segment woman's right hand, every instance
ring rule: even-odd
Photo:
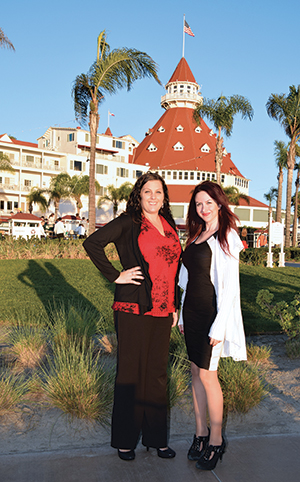
[[[119,276],[115,281],[116,284],[132,284],[139,285],[142,283],[137,280],[143,280],[144,278],[140,267],[138,266],[137,266],[121,272]]]

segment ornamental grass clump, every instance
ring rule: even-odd
[[[41,331],[41,329],[28,326],[17,326],[12,328],[8,336],[8,339],[11,346],[9,350],[11,355],[15,358],[15,367],[17,370],[30,369],[35,369],[43,363],[46,357],[47,349],[47,343],[45,335],[45,331]]]
[[[247,357],[248,363],[250,363],[259,366],[268,364],[272,349],[270,346],[261,346],[250,343],[251,344],[247,344]]]
[[[23,401],[27,391],[27,383],[24,378],[19,376],[17,377],[12,374],[9,374],[6,371],[0,372],[0,417],[13,409],[16,409],[17,405]]]
[[[218,375],[223,394],[224,402],[224,418],[225,424],[229,412],[247,413],[249,410],[258,405],[267,393],[267,387],[263,379],[263,375],[258,368],[243,361],[236,362],[231,358],[221,358],[219,364],[218,371]]]
[[[43,377],[42,386],[50,402],[69,416],[90,421],[94,421],[107,425],[110,415],[113,395],[114,379],[112,372],[99,363],[99,356],[93,357],[93,347],[89,345],[87,340],[69,339],[67,343],[55,345],[52,356],[48,358],[48,368],[43,368]],[[82,344],[87,348],[82,351]]]
[[[176,405],[180,399],[186,392],[189,387],[190,383],[190,365],[187,359],[173,356],[169,361],[167,372],[168,378],[168,401],[170,410]]]
[[[71,339],[82,340],[89,344],[89,340],[98,333],[100,332],[103,326],[103,317],[96,308],[84,305],[80,302],[76,302],[76,300],[72,300],[65,304],[64,302],[56,303],[55,302],[54,307],[50,308],[48,325],[50,329],[53,342],[54,345],[67,345]]]

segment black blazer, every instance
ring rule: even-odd
[[[140,266],[144,277],[140,285],[130,284],[116,284],[115,293],[115,301],[123,302],[138,303],[140,310],[140,314],[144,314],[152,309],[152,304],[151,293],[152,283],[149,274],[149,266],[142,255],[138,245],[138,238],[141,228],[141,224],[134,222],[130,215],[125,213],[121,215],[96,231],[84,241],[83,245],[91,260],[104,276],[112,283],[119,277],[120,273],[113,266],[106,256],[104,250],[105,246],[112,242],[115,244],[123,269],[127,270],[136,266]],[[177,274],[175,282],[175,306],[178,307],[178,292],[177,283],[179,270],[177,270]],[[165,220],[176,230],[176,226],[172,218]]]

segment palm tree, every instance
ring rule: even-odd
[[[52,202],[54,203],[55,215],[55,220],[57,219],[58,215],[59,204],[62,199],[70,199],[70,183],[71,177],[66,173],[61,173],[51,178],[50,187],[47,191],[50,195],[48,205]]]
[[[99,198],[97,207],[100,208],[105,201],[110,201],[113,205],[113,218],[115,218],[118,210],[118,207],[119,203],[123,201],[127,201],[132,190],[133,186],[130,182],[125,182],[118,188],[112,185],[107,186],[108,194],[104,195]]]
[[[270,117],[278,121],[284,129],[286,134],[290,138],[290,142],[287,154],[287,164],[288,168],[286,202],[286,212],[285,223],[286,229],[285,246],[290,247],[290,236],[287,235],[291,222],[291,203],[292,191],[293,173],[295,164],[296,146],[297,141],[300,139],[300,85],[296,86],[293,85],[289,87],[289,94],[271,94],[266,105],[267,112]]]
[[[0,29],[0,46],[1,48],[5,48],[5,47],[10,49],[15,50],[15,49],[12,43],[6,36],[1,28]]]
[[[240,199],[244,199],[248,204],[249,206],[250,202],[249,196],[240,192],[235,186],[227,186],[229,187],[224,187],[223,190],[225,193],[227,197],[229,204],[233,204],[237,206],[239,205],[239,203]]]
[[[152,77],[160,84],[157,74],[157,65],[146,53],[138,51],[134,49],[122,48],[115,49],[111,51],[110,47],[106,41],[106,34],[104,29],[98,37],[97,57],[87,74],[82,74],[77,76],[74,82],[72,93],[74,101],[75,116],[78,122],[83,125],[87,123],[87,118],[90,131],[91,140],[90,155],[90,167],[89,174],[90,178],[89,197],[89,212],[90,234],[94,232],[95,228],[96,215],[95,204],[95,163],[96,139],[100,116],[99,113],[99,105],[103,100],[105,94],[112,94],[122,87],[126,87],[129,91],[133,82],[144,77]]]
[[[31,215],[32,213],[34,204],[38,204],[38,205],[42,212],[45,212],[48,206],[48,202],[46,198],[43,193],[45,192],[45,191],[37,187],[33,187],[29,193],[26,197],[27,200],[29,204],[28,210]]]
[[[272,216],[272,204],[273,200],[277,197],[278,193],[278,191],[275,187],[271,187],[269,191],[269,192],[264,194],[265,199],[269,202],[268,221],[268,231],[269,233],[269,228]]]
[[[78,213],[82,209],[82,205],[81,196],[83,195],[88,196],[89,194],[89,177],[90,176],[86,175],[80,177],[76,175],[73,175],[70,181],[70,196],[75,199],[76,203],[77,211]],[[100,190],[100,186],[97,180],[95,180],[95,188]]]
[[[227,98],[221,95],[217,100],[204,98],[202,102],[198,103],[194,111],[194,118],[197,123],[200,124],[201,118],[205,117],[212,122],[217,132],[215,160],[217,183],[221,185],[221,170],[223,158],[223,139],[221,136],[223,130],[227,137],[230,137],[232,133],[234,117],[237,113],[241,113],[243,119],[247,119],[252,120],[254,113],[253,109],[249,101],[244,96],[234,95]]]
[[[0,157],[0,171],[16,172],[15,171],[15,170],[11,164],[11,162],[9,158],[6,154],[2,154],[1,152]]]
[[[282,200],[282,196],[283,174],[283,169],[287,169],[287,154],[288,146],[283,143],[285,142],[274,140],[275,149],[274,150],[275,154],[275,158],[276,164],[279,170],[277,175],[278,183],[277,191],[278,191],[276,207],[276,222],[281,222]]]
[[[299,197],[299,193],[300,173],[300,163],[295,163],[295,170],[297,170],[297,175],[295,183],[296,191],[295,189],[295,194],[292,199],[292,203],[294,206],[294,212],[293,227],[292,244],[293,246],[297,246],[298,242],[298,221]]]

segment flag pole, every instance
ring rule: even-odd
[[[183,16],[183,44],[182,57],[184,57],[185,43],[185,34],[184,30],[185,20],[185,13]]]
[[[109,110],[108,113],[108,129],[109,127],[109,119],[110,115],[109,114]]]

